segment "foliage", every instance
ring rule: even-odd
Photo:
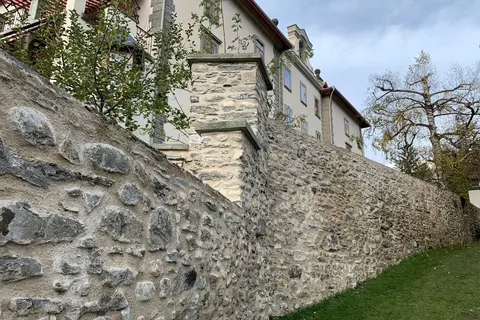
[[[373,125],[370,134],[373,139],[373,146],[385,153],[387,157],[393,156],[401,149],[403,141],[409,137],[414,137],[412,144],[419,148],[426,148],[430,157],[424,160],[432,162],[435,173],[435,180],[441,185],[457,192],[465,187],[452,186],[453,178],[470,152],[469,144],[477,144],[478,122],[480,110],[480,103],[479,68],[463,68],[455,65],[445,79],[441,79],[428,54],[422,51],[403,78],[392,72],[387,72],[382,75],[372,75],[370,92],[366,112],[366,118]],[[464,195],[463,191],[459,193]]]
[[[243,37],[240,36],[240,31],[242,28],[242,22],[241,15],[240,13],[236,13],[232,18],[232,30],[236,35],[236,36],[232,41],[231,45],[226,48],[230,50],[230,51],[234,51],[236,50],[238,52],[247,50],[250,44],[256,40],[256,36],[252,35],[250,35]]]
[[[415,134],[409,141],[406,137],[403,145],[399,146],[399,149],[392,156],[392,160],[395,165],[400,171],[426,181],[433,181],[433,170],[430,169],[427,162],[423,160],[418,149],[412,144],[415,138]]]
[[[186,58],[189,52],[184,45],[185,40],[182,35],[182,27],[174,21],[166,31],[150,35],[146,32],[144,37],[132,37],[129,25],[128,10],[133,10],[120,0],[116,0],[102,7],[90,17],[88,25],[77,12],[64,13],[61,1],[43,2],[47,7],[41,12],[48,12],[43,17],[43,24],[28,37],[37,39],[34,59],[20,50],[8,50],[15,56],[25,63],[29,64],[42,75],[49,78],[58,86],[70,93],[76,98],[89,104],[94,110],[120,122],[129,130],[138,130],[141,120],[148,120],[144,129],[152,134],[156,115],[161,117],[178,128],[185,128],[188,124],[188,119],[182,111],[168,105],[167,96],[174,93],[174,88],[186,88],[190,77],[190,71]],[[28,40],[26,34],[19,33],[16,45],[22,45]],[[148,41],[152,42],[151,56],[147,49]]]
[[[362,136],[357,136],[353,134],[350,134],[349,136],[349,140],[356,143],[358,149],[362,150],[364,147],[364,140]]]
[[[294,59],[298,59],[295,53],[291,52],[286,52],[278,57],[274,57],[267,65],[267,73],[269,77],[273,84],[275,84],[277,78],[280,88],[276,89],[281,91],[283,86],[282,81],[283,69],[286,67],[290,68],[293,63],[294,63]],[[301,128],[302,121],[305,121],[306,117],[304,114],[300,114],[292,116],[285,114],[282,106],[275,106],[275,98],[273,95],[269,95],[267,102],[267,106],[270,114],[272,114],[274,119],[278,120],[285,124],[287,127],[294,128]]]

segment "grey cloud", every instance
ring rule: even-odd
[[[271,17],[281,17],[280,23],[284,26],[295,23],[306,23],[304,29],[315,24],[319,29],[342,33],[356,33],[391,25],[399,25],[411,29],[421,28],[435,22],[440,18],[447,22],[455,21],[459,19],[474,18],[473,12],[480,12],[480,0],[462,0],[458,1],[446,0],[365,0],[341,0],[333,1],[305,0],[297,0],[291,1],[286,5],[278,6],[278,0],[258,0],[258,2]]]

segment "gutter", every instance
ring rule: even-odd
[[[162,5],[162,11],[161,28],[162,33],[164,29],[165,14],[166,4],[166,2],[168,0],[163,0]]]
[[[330,122],[331,138],[331,142],[333,146],[334,144],[334,139],[333,122],[333,110],[332,105],[333,99],[333,95],[336,89],[335,86],[332,86],[332,91],[330,95],[329,107],[330,115]]]

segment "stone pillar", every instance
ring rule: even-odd
[[[264,147],[264,127],[268,115],[267,98],[267,90],[272,90],[272,85],[268,77],[264,63],[259,54],[218,54],[216,55],[196,55],[189,60],[192,68],[191,125],[197,134],[190,136],[189,150],[182,152],[178,150],[163,150],[170,158],[177,161],[183,156],[183,167],[217,190],[232,201],[241,202],[243,193],[249,183],[248,171],[252,164],[252,160]]]

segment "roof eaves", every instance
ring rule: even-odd
[[[361,128],[368,128],[371,126],[368,122],[361,114],[345,97],[337,88],[331,87],[327,87],[329,88],[322,89],[320,92],[322,96],[329,96],[333,90],[333,92],[334,96],[342,102],[342,106],[346,109],[353,113],[357,121],[360,125]]]
[[[257,4],[255,0],[236,0],[237,3],[243,6],[252,17],[264,26],[267,33],[272,36],[273,40],[282,51],[290,50],[294,47],[281,31],[271,20],[261,7]]]

